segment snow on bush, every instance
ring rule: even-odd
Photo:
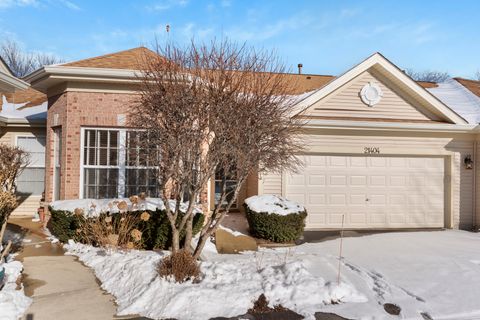
[[[0,320],[15,320],[21,317],[27,309],[31,303],[31,299],[24,295],[23,285],[18,291],[16,281],[20,275],[23,269],[23,266],[21,262],[13,260],[11,255],[5,264],[1,265],[5,268],[5,273],[6,279],[4,287],[0,291]]]
[[[183,319],[207,319],[220,316],[231,317],[245,314],[260,294],[264,293],[271,305],[280,304],[310,319],[314,319],[314,314],[327,304],[342,302],[364,302],[365,298],[356,292],[354,288],[347,284],[337,286],[311,274],[300,260],[279,264],[276,254],[266,255],[262,260],[262,268],[258,270],[258,265],[253,254],[231,255],[214,255],[212,261],[201,262],[202,277],[199,283],[187,282],[181,284],[161,278],[158,274],[157,265],[167,253],[157,253],[149,251],[108,251],[72,242],[65,246],[69,254],[75,255],[88,266],[92,268],[102,284],[102,288],[114,295],[118,306],[118,315],[137,314],[156,319],[170,318]]]
[[[251,234],[255,237],[264,239],[275,242],[291,242],[297,240],[302,236],[305,224],[305,219],[307,215],[306,211],[304,207],[294,202],[278,196],[272,195],[263,195],[247,198],[245,201],[245,211]]]
[[[105,212],[114,213],[147,210],[155,211],[156,210],[165,210],[166,208],[162,199],[158,198],[145,198],[144,200],[140,198],[134,198],[138,201],[132,202],[131,198],[119,198],[115,199],[88,199],[66,200],[53,201],[50,205],[53,210],[75,212],[76,209],[80,209],[86,217],[95,217]],[[185,212],[188,206],[188,202],[183,202],[180,207],[181,211]],[[170,199],[169,204],[171,210],[175,210],[176,201]],[[195,208],[195,213],[201,213],[200,208]]]
[[[282,215],[282,216],[294,213],[304,212],[305,208],[297,203],[275,195],[259,195],[250,197],[245,200],[245,204],[253,211],[260,213],[266,213]]]

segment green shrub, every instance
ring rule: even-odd
[[[68,211],[54,210],[49,206],[49,210],[51,215],[47,226],[52,234],[56,237],[62,242],[67,242],[70,238],[76,241],[80,241],[77,235],[77,230],[80,226],[81,222],[84,217],[80,215],[76,215]]]
[[[298,239],[302,236],[305,224],[305,219],[307,215],[306,211],[285,215],[263,212],[256,212],[252,210],[245,204],[244,204],[246,215],[250,230],[250,233],[255,237],[281,243],[294,241]]]
[[[172,231],[165,210],[159,210],[153,211],[147,210],[143,211],[128,212],[127,214],[141,215],[143,212],[147,212],[151,217],[146,221],[139,219],[139,223],[136,228],[142,232],[142,242],[143,248],[148,250],[157,249],[167,249],[171,246],[172,240]],[[70,211],[55,210],[49,207],[51,217],[48,223],[48,227],[53,235],[58,238],[61,242],[66,242],[70,239],[80,242],[83,240],[78,236],[77,230],[80,226],[82,219],[87,219],[82,215],[76,215]],[[193,235],[197,234],[202,228],[204,221],[204,215],[200,213],[196,213],[193,219]],[[120,219],[123,214],[112,214],[112,219]],[[182,242],[185,237],[185,231],[180,234]],[[178,221],[182,218],[179,214]],[[107,213],[102,213],[102,215],[107,215]]]

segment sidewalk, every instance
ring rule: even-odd
[[[9,223],[15,228],[27,229],[23,242],[24,249],[16,258],[23,262],[24,267],[23,280],[26,294],[33,298],[33,303],[27,311],[24,318],[29,320],[72,319],[79,320],[83,319],[100,320],[115,318],[116,308],[113,297],[105,293],[100,287],[92,271],[77,261],[75,257],[63,255],[63,249],[58,245],[50,243],[40,228],[40,224],[31,222],[31,218],[13,218]]]

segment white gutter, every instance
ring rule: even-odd
[[[130,79],[135,78],[140,74],[138,70],[121,69],[101,68],[78,67],[58,66],[45,66],[35,71],[24,78],[27,82],[31,83],[42,79],[49,76],[75,76],[91,78],[101,77],[125,79],[128,78]]]
[[[476,133],[480,132],[480,126],[478,125],[439,124],[421,123],[393,123],[362,121],[350,121],[328,120],[321,120],[313,119],[307,121],[303,127],[310,129],[342,129],[365,130],[391,130],[406,131],[429,132],[445,132],[468,133]]]
[[[29,84],[28,83],[13,76],[2,72],[0,72],[0,86],[5,85],[12,89],[11,90],[11,91],[20,90],[25,90],[29,88]]]
[[[31,119],[31,120],[24,118],[10,118],[2,116],[0,116],[0,127],[18,126],[27,127],[31,127],[33,126],[38,127],[42,127],[46,126],[46,119]]]

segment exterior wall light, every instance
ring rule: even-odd
[[[471,155],[466,155],[468,156],[465,156],[464,160],[465,168],[468,169],[472,169],[473,167],[473,161]]]

